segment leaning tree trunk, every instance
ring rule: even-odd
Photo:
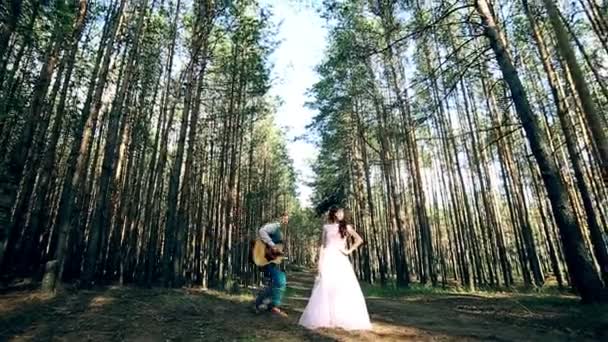
[[[31,101],[29,107],[29,112],[25,118],[25,123],[17,142],[5,161],[0,166],[0,265],[2,262],[7,245],[7,241],[10,234],[12,211],[13,207],[17,198],[19,185],[22,179],[24,168],[29,154],[33,144],[36,129],[44,114],[47,107],[47,92],[51,82],[56,67],[59,61],[59,56],[62,45],[63,31],[59,28],[55,28],[54,32],[46,52],[44,62],[39,72],[38,77],[34,85]]]
[[[127,95],[132,87],[131,81],[134,74],[134,64],[139,54],[139,48],[140,38],[143,31],[143,26],[145,14],[147,10],[147,0],[143,0],[140,4],[139,17],[136,27],[136,31],[133,37],[133,43],[126,61],[126,67],[116,95],[115,95],[109,115],[108,132],[105,145],[98,191],[87,244],[87,248],[83,266],[83,271],[81,279],[83,287],[90,287],[94,279],[97,270],[97,266],[100,248],[102,247],[103,232],[111,223],[110,212],[111,214],[112,176],[115,170],[116,158],[118,147],[121,117]]]
[[[403,123],[404,129],[407,161],[414,192],[414,201],[416,224],[419,228],[419,239],[421,244],[420,253],[420,262],[422,266],[420,270],[420,279],[421,283],[426,284],[429,277],[434,285],[438,284],[434,268],[434,258],[433,254],[431,230],[425,205],[425,195],[420,172],[420,168],[418,158],[418,148],[416,142],[416,131],[411,119],[410,108],[407,97],[407,87],[402,90],[398,83],[399,77],[397,63],[392,46],[390,46],[390,42],[393,41],[393,32],[395,28],[393,9],[389,4],[383,3],[381,16],[384,28],[384,39],[386,44],[389,44],[385,54],[385,62],[389,81],[395,95]]]
[[[393,243],[393,249],[394,257],[393,263],[396,269],[397,281],[397,285],[406,287],[409,286],[410,280],[409,270],[407,256],[407,240],[405,237],[405,225],[402,214],[402,209],[401,198],[397,191],[396,181],[396,177],[394,169],[391,145],[388,140],[388,134],[386,133],[387,121],[387,110],[379,99],[379,94],[374,94],[375,98],[375,108],[379,123],[378,128],[378,137],[380,141],[382,168],[388,194],[389,209],[387,215],[394,215],[394,217],[389,217],[387,221],[394,227],[397,238]]]
[[[9,1],[2,1],[3,3],[2,7],[6,6],[7,16],[7,22],[0,26],[0,62],[5,58],[9,58],[10,52],[8,48],[10,39],[12,35],[16,29],[19,19],[21,15],[23,0],[11,0]]]
[[[532,112],[524,87],[506,49],[506,43],[493,16],[487,0],[476,0],[476,9],[482,20],[484,28],[484,34],[487,38],[494,53],[505,81],[510,88],[511,96],[530,145],[533,154],[539,166],[552,206],[554,216],[561,235],[567,262],[574,286],[581,296],[584,302],[598,302],[603,300],[603,292],[602,283],[594,268],[592,258],[587,252],[582,233],[576,220],[558,169],[549,151],[546,139],[539,126],[538,120]]]
[[[75,192],[79,191],[87,164],[84,155],[92,140],[94,128],[101,104],[101,100],[110,64],[113,44],[122,16],[126,0],[121,0],[120,6],[110,25],[109,30],[108,41],[102,38],[101,43],[93,72],[93,79],[90,85],[80,119],[75,130],[75,135],[68,157],[64,183],[59,198],[59,206],[54,230],[57,231],[55,260],[57,260],[57,268],[48,267],[50,271],[57,272],[57,279],[61,281],[61,275],[66,263],[68,240],[72,233],[72,218],[73,210],[76,205],[75,200]],[[99,82],[94,81],[99,70]],[[39,220],[38,224],[44,224]]]
[[[547,78],[557,110],[557,114],[564,134],[565,143],[575,176],[577,186],[579,190],[585,211],[591,239],[595,255],[600,267],[601,273],[605,284],[608,284],[608,250],[604,241],[602,229],[597,219],[594,209],[590,191],[585,181],[582,164],[577,150],[576,135],[575,128],[569,114],[566,96],[559,82],[557,74],[555,69],[551,63],[550,56],[536,21],[530,10],[527,0],[522,0],[532,31]]]
[[[570,44],[567,32],[561,19],[560,13],[554,0],[542,0],[546,8],[548,16],[555,33],[557,40],[557,49],[566,62],[571,72],[577,94],[579,98],[596,147],[599,155],[601,166],[602,174],[605,184],[608,185],[608,141],[606,124],[599,112],[596,104],[589,89],[585,76],[579,65],[575,54]]]

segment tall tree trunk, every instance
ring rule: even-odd
[[[6,6],[7,13],[7,20],[6,24],[0,25],[0,62],[2,62],[4,58],[8,58],[11,52],[8,48],[11,37],[15,31],[21,15],[23,0],[10,0],[8,1],[3,1],[3,7]]]
[[[597,302],[603,300],[603,293],[602,283],[594,268],[592,259],[586,250],[581,230],[576,221],[557,167],[548,149],[546,139],[539,127],[538,121],[531,110],[525,90],[510,57],[504,40],[486,0],[476,0],[476,9],[482,20],[485,34],[495,55],[505,81],[510,89],[512,99],[523,126],[533,154],[539,166],[552,206],[553,214],[560,231],[568,265],[575,287],[585,302]]]
[[[575,176],[577,186],[582,199],[596,259],[599,263],[602,276],[605,284],[608,284],[608,250],[603,237],[602,229],[598,223],[597,216],[594,210],[592,198],[586,183],[582,169],[581,161],[577,150],[576,135],[572,121],[569,116],[569,110],[566,96],[559,82],[557,74],[551,62],[544,40],[529,6],[527,0],[522,0],[528,18],[531,25],[532,31],[547,78],[557,110],[557,114],[564,134],[565,143]]]
[[[116,169],[117,153],[120,138],[119,136],[121,119],[126,98],[132,86],[131,82],[134,74],[134,64],[139,54],[140,37],[143,31],[143,25],[147,10],[147,0],[141,0],[139,8],[139,15],[133,38],[133,42],[126,60],[126,66],[109,114],[108,129],[104,151],[98,191],[94,208],[89,235],[81,280],[82,287],[90,287],[96,274],[102,242],[105,237],[104,233],[107,226],[111,225],[111,214],[112,210],[111,199],[114,189],[112,177]]]
[[[585,77],[579,65],[575,54],[569,42],[568,35],[560,16],[559,10],[555,2],[551,0],[542,0],[546,9],[557,39],[557,47],[560,54],[567,64],[571,72],[575,87],[578,95],[596,147],[600,158],[602,175],[605,183],[608,187],[608,141],[606,124],[598,112],[597,106],[591,94]]]
[[[56,151],[62,125],[66,110],[67,94],[75,64],[75,60],[78,49],[78,44],[85,26],[88,7],[86,1],[80,0],[72,33],[69,39],[67,50],[69,54],[67,57],[67,70],[65,74],[61,91],[60,100],[57,109],[57,115],[54,121],[49,141],[42,160],[38,177],[37,193],[35,199],[32,210],[32,218],[37,220],[30,225],[34,228],[33,238],[37,238],[37,234],[40,224],[40,218],[49,188],[49,184],[55,162]],[[52,281],[45,284],[52,286],[43,290],[49,291],[54,289],[55,285]],[[61,272],[50,277],[56,281],[60,281]],[[62,264],[58,264],[57,271],[62,271]],[[55,256],[59,253],[58,248],[55,248]],[[26,255],[30,254],[26,249]]]
[[[420,279],[423,284],[427,282],[429,277],[435,286],[437,281],[434,266],[431,231],[425,204],[425,195],[421,177],[418,156],[418,148],[416,144],[416,131],[411,118],[409,105],[407,97],[407,88],[402,90],[398,82],[403,73],[397,73],[402,69],[396,66],[398,63],[394,55],[393,47],[389,45],[393,40],[393,34],[396,25],[392,6],[391,2],[381,1],[381,13],[385,42],[388,46],[385,53],[386,65],[389,81],[393,90],[405,129],[404,130],[408,168],[412,181],[414,193],[416,225],[419,229],[419,233],[421,245],[420,250],[422,254],[420,256],[422,268],[420,271]]]
[[[9,151],[8,156],[0,165],[0,265],[2,262],[10,233],[13,206],[17,198],[18,190],[27,160],[25,156],[29,155],[38,125],[47,109],[47,93],[56,67],[59,61],[59,56],[63,42],[63,33],[61,27],[56,27],[54,31],[46,51],[44,60],[33,89],[32,98],[22,131],[13,149]]]
[[[109,33],[106,40],[102,37],[87,95],[80,119],[75,128],[75,135],[68,157],[65,175],[66,175],[61,192],[57,217],[54,229],[57,233],[56,248],[57,252],[54,257],[57,262],[57,279],[61,280],[62,272],[65,266],[69,239],[73,234],[72,217],[75,205],[83,205],[75,202],[75,191],[80,190],[87,164],[85,154],[89,150],[97,120],[102,98],[103,91],[109,70],[114,40],[123,15],[126,0],[121,0],[120,5],[112,19],[108,29]]]

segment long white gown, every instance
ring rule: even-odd
[[[364,297],[349,258],[342,252],[346,247],[346,239],[340,236],[338,224],[326,224],[323,228],[324,240],[324,249],[322,257],[319,263],[320,273],[315,282],[310,299],[300,319],[299,324],[310,329],[323,328],[342,328],[346,330],[368,330],[372,328]]]

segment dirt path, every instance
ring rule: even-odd
[[[34,292],[16,292],[0,295],[0,341],[251,341],[460,341],[464,340],[515,341],[571,341],[600,340],[608,338],[608,319],[606,307],[591,307],[579,305],[574,298],[550,298],[540,301],[536,297],[510,296],[489,298],[472,295],[415,295],[392,299],[369,297],[367,300],[374,327],[371,332],[357,333],[335,330],[309,331],[298,326],[297,320],[305,305],[312,285],[312,275],[305,273],[293,273],[288,276],[290,285],[287,293],[286,308],[290,314],[289,319],[280,319],[267,315],[256,315],[250,312],[252,294],[230,295],[213,291],[149,289],[114,287],[99,291],[66,292],[53,297]]]

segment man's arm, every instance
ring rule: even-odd
[[[275,245],[271,238],[269,234],[273,233],[278,229],[280,225],[277,223],[269,223],[260,228],[259,233],[261,240],[271,247],[274,247]]]

